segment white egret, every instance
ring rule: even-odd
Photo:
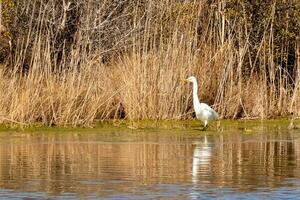
[[[206,127],[210,121],[217,120],[218,118],[218,113],[215,111],[208,105],[204,103],[200,103],[198,96],[198,86],[196,78],[194,76],[190,76],[184,81],[188,82],[192,82],[193,84],[193,102],[194,110],[196,114],[196,118],[200,120],[204,123],[204,128],[206,128]]]

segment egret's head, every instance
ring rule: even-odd
[[[197,77],[191,76],[187,78],[186,81],[187,82],[192,82],[193,83],[197,81],[196,78]]]

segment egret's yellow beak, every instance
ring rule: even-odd
[[[181,80],[182,83],[186,83],[190,82],[186,79]]]

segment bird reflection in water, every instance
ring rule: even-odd
[[[208,142],[207,136],[205,136],[202,140],[195,143],[194,142],[195,146],[193,153],[192,166],[192,181],[194,185],[193,189],[190,194],[192,199],[197,199],[199,198],[199,194],[197,191],[197,184],[200,180],[201,179],[201,175],[208,175],[209,171],[210,163],[212,155],[212,143]]]
[[[206,171],[206,173],[209,166],[209,163],[211,159],[212,153],[212,144],[208,142],[207,137],[208,136],[204,136],[203,141],[195,143],[196,146],[195,147],[193,154],[192,173],[192,179],[194,183],[196,183],[198,179],[198,176],[201,172]]]

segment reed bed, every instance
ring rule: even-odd
[[[15,15],[9,18],[5,15],[8,20],[7,26],[12,26],[7,37],[11,45],[5,45],[8,55],[0,66],[0,122],[24,125],[39,123],[50,125],[90,126],[97,120],[122,119],[136,120],[151,119],[184,119],[192,117],[191,86],[182,84],[181,80],[191,75],[198,77],[200,100],[213,106],[222,118],[266,118],[291,115],[295,117],[300,116],[299,77],[299,42],[295,35],[285,35],[278,39],[282,26],[287,33],[295,34],[288,24],[283,25],[276,21],[280,13],[280,2],[270,2],[267,11],[269,16],[261,19],[259,28],[255,27],[255,21],[250,21],[245,1],[240,2],[238,8],[222,0],[213,3],[208,1],[199,2],[195,1],[184,2],[178,1],[123,1],[116,4],[112,1],[80,1],[59,3],[55,0],[47,1],[40,0],[32,2],[21,1],[3,8],[15,11]],[[288,2],[294,10],[288,10],[287,15],[295,15],[300,13],[295,0]],[[27,16],[21,19],[17,16]]]

